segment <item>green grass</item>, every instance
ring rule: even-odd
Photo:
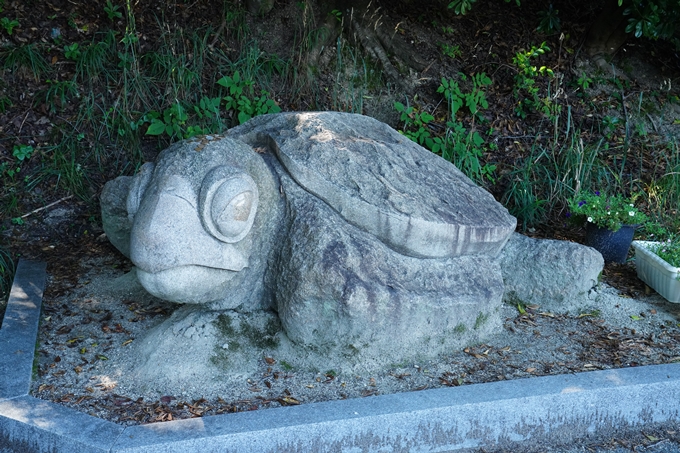
[[[25,44],[27,45],[5,47],[0,52],[0,61],[2,61],[2,67],[15,73],[20,76],[30,76],[37,80],[41,80],[52,72],[50,67],[47,61],[42,54],[37,44]]]

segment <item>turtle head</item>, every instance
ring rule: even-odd
[[[254,244],[253,230],[260,222],[256,222],[260,205],[260,189],[255,179],[272,179],[266,166],[250,147],[241,142],[222,137],[203,143],[206,139],[181,142],[160,154],[156,162],[144,164],[134,177],[121,177],[107,184],[102,194],[102,210],[105,230],[112,243],[135,264],[139,280],[148,292],[162,299],[182,303],[209,303],[227,297],[234,278],[248,267]]]

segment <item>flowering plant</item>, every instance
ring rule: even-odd
[[[611,231],[618,231],[622,225],[638,225],[644,223],[647,219],[646,215],[636,208],[631,200],[626,199],[619,195],[611,196],[595,191],[594,193],[584,194],[579,194],[569,202],[570,211],[569,215],[583,216],[588,222],[592,223],[601,228],[605,228]]]
[[[650,245],[649,250],[654,253],[668,263],[672,267],[680,268],[680,237],[673,237],[661,242]]]

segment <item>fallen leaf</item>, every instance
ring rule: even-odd
[[[532,373],[536,371],[536,368],[532,367],[530,367],[526,369],[527,374],[528,373]]]
[[[285,397],[279,398],[278,401],[283,405],[297,405],[301,404],[300,401],[299,401],[292,397],[287,396]]]
[[[173,399],[174,401],[175,397],[167,395],[161,397],[160,400],[163,404],[169,404]]]
[[[276,363],[275,359],[274,359],[270,357],[265,357],[264,359],[267,364],[271,365]]]
[[[125,341],[122,344],[122,346],[126,346],[134,341],[132,340],[134,339],[129,339]]]

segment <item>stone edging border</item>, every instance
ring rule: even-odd
[[[22,260],[18,266],[0,334],[0,452],[215,452],[450,451],[507,446],[520,442],[566,444],[581,438],[631,429],[647,424],[680,421],[680,364],[660,365],[533,378],[310,404],[128,427],[124,427],[50,402],[34,398],[28,394],[45,277],[45,264]]]

